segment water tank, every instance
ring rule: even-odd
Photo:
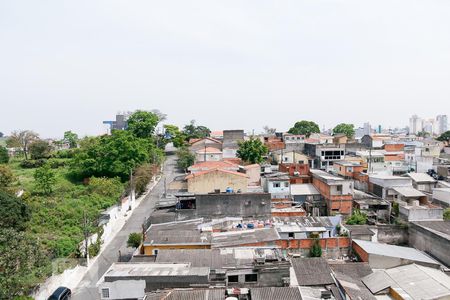
[[[227,187],[226,189],[226,193],[233,193],[233,189],[231,187]]]

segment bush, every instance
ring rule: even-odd
[[[352,215],[348,220],[347,218],[346,224],[351,225],[365,225],[367,222],[367,215],[363,213],[362,214],[359,210],[355,210]]]
[[[57,159],[51,158],[53,159],[50,159],[46,162],[49,164],[50,168],[55,169],[62,167],[64,167],[66,165],[67,161],[62,159]]]
[[[56,177],[55,173],[50,167],[48,164],[45,165],[35,170],[34,176],[35,182],[35,186],[36,190],[44,194],[48,195],[52,193],[53,191],[54,186],[56,182]]]
[[[53,156],[54,158],[69,159],[74,157],[78,151],[80,149],[66,149],[64,150],[60,150],[53,154]]]
[[[1,146],[0,147],[0,164],[4,164],[8,163],[9,159],[8,151],[5,147]]]
[[[392,207],[392,212],[395,217],[398,217],[399,215],[399,204],[397,202],[393,202]]]
[[[136,169],[134,173],[134,185],[136,192],[136,194],[140,195],[144,193],[145,193],[147,186],[151,180],[155,172],[155,168],[157,167],[151,164],[144,164]]]
[[[50,156],[51,148],[48,142],[41,140],[37,140],[30,144],[28,151],[29,150],[32,159],[38,159],[49,158]]]
[[[443,217],[445,221],[450,221],[450,208],[447,208],[444,210]]]
[[[119,178],[91,177],[89,180],[89,183],[87,191],[90,193],[96,194],[102,196],[115,198],[120,196],[123,190],[123,186]]]
[[[137,248],[141,245],[142,239],[142,234],[138,233],[130,233],[127,243],[127,245],[128,247]]]
[[[0,188],[4,188],[9,186],[14,182],[15,178],[15,177],[12,171],[8,166],[4,165],[0,165]]]
[[[310,250],[310,257],[321,257],[322,255],[322,249],[320,243],[318,239],[315,239],[315,240]]]
[[[40,159],[36,160],[24,160],[20,162],[20,167],[27,169],[36,168],[42,167],[46,162],[46,160],[44,159]]]

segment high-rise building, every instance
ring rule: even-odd
[[[409,129],[410,130],[409,133],[412,134],[416,134],[422,131],[423,131],[422,120],[421,118],[416,115],[413,115],[409,120],[410,124]]]
[[[447,131],[448,131],[448,119],[447,115],[438,115],[436,118],[436,134],[440,135],[441,134]]]
[[[363,127],[363,131],[364,135],[369,135],[373,132],[372,131],[370,123],[366,122],[367,123],[364,123]]]
[[[422,131],[432,134],[435,134],[436,132],[435,120],[433,119],[424,119],[422,122]]]

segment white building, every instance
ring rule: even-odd
[[[422,131],[423,130],[422,123],[422,119],[416,115],[413,115],[409,120],[410,125],[409,128],[410,131],[408,132],[411,134],[416,134]]]
[[[441,134],[447,131],[448,131],[448,120],[447,115],[438,115],[436,118],[436,134],[440,135]]]

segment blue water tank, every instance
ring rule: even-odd
[[[247,225],[248,230],[249,229],[254,229],[254,224],[250,223]]]
[[[233,193],[233,189],[231,187],[227,187],[226,189],[226,193]]]

